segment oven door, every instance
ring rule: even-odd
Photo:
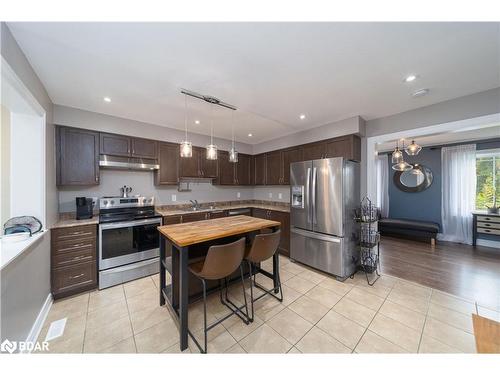
[[[104,223],[99,225],[99,270],[103,270],[159,256],[159,233],[157,228],[161,223],[161,218],[148,219],[133,221],[109,223]]]

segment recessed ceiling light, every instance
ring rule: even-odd
[[[254,134],[250,133],[249,132],[248,137],[252,137],[253,135]]]
[[[423,88],[425,89],[421,89],[416,91],[411,95],[414,97],[418,97],[423,96],[429,93],[429,89]]]
[[[404,80],[407,84],[408,83],[415,81],[417,79],[417,75],[411,74],[412,75],[408,75]]]
[[[200,124],[200,121],[199,120],[195,120],[195,124],[198,124],[196,125]]]
[[[302,114],[298,117],[302,120],[304,120],[306,117],[306,115],[304,114]]]
[[[110,101],[111,103],[111,98],[107,97],[104,97],[103,99],[104,101],[109,103]]]

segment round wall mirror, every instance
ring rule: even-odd
[[[413,169],[406,171],[398,171],[394,173],[393,181],[397,187],[401,190],[405,192],[419,192],[424,190],[431,186],[433,179],[433,175],[431,170],[427,167],[423,165],[419,164],[412,164]]]

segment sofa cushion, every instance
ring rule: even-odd
[[[387,218],[379,220],[379,227],[382,232],[385,230],[389,230],[393,228],[406,229],[414,231],[419,231],[433,233],[438,233],[440,229],[440,224],[432,222],[415,220],[403,219],[397,219]]]

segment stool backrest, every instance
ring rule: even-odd
[[[273,256],[277,250],[279,245],[281,235],[281,231],[279,230],[275,232],[260,234],[256,235],[252,244],[251,248],[246,257],[249,260],[254,263],[261,262]]]
[[[234,242],[227,244],[210,246],[201,271],[200,276],[207,279],[222,279],[230,275],[238,269],[243,259],[245,248],[245,238],[242,238]]]

